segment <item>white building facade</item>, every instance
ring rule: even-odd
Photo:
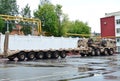
[[[115,31],[116,39],[117,51],[120,52],[120,16],[115,16]]]

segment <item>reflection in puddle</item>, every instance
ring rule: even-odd
[[[7,60],[3,60],[5,61],[1,61],[0,64],[0,68],[5,68],[16,67],[16,63],[15,62],[11,62]]]
[[[86,78],[94,76],[94,74],[90,73],[87,74],[83,73],[81,74],[79,74],[73,77],[71,77],[67,79],[59,80],[60,81],[66,81],[75,80],[79,80],[83,78]]]
[[[95,70],[93,68],[83,67],[78,67],[78,71],[81,72],[85,72]]]
[[[16,67],[16,65],[10,64],[0,64],[0,68],[5,68]]]
[[[101,74],[109,74],[117,71],[111,71],[113,70],[109,71],[105,71]]]
[[[116,80],[120,80],[120,75],[119,77],[117,76],[111,75],[107,75],[107,77],[106,75],[104,79]]]
[[[23,66],[30,67],[66,67],[63,65],[59,65],[47,64],[39,64],[41,65],[33,64],[35,65],[31,64],[26,64]]]
[[[105,70],[107,70],[103,67],[93,67],[86,66],[82,67],[78,67],[78,71],[80,72],[84,72],[96,70],[102,70],[100,71]]]

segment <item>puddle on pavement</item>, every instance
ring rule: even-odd
[[[86,78],[94,76],[95,75],[90,73],[86,74],[82,73],[84,74],[80,74],[73,77],[67,79],[59,80],[60,81],[66,81],[75,80],[79,79],[79,80],[83,78]]]
[[[93,71],[94,69],[93,68],[83,67],[78,67],[78,72],[82,72]]]
[[[15,65],[0,65],[0,68],[6,68],[17,67]]]
[[[39,65],[35,64],[26,64],[23,66],[30,67],[66,67],[63,65],[57,65],[53,64],[55,65],[51,64],[37,64]]]
[[[107,68],[96,66],[92,67],[88,66],[81,66],[83,67],[78,67],[78,72],[85,72],[97,70],[105,71],[106,69]]]
[[[101,73],[103,74],[108,74],[116,72],[117,71],[110,70],[109,71],[105,71]]]
[[[92,77],[101,76],[105,74],[105,73],[108,74],[115,72],[113,71],[107,71],[103,73],[94,72],[82,73],[78,75],[76,75],[73,77],[71,77],[67,79],[59,80],[60,81],[70,81],[73,80],[71,81],[76,80],[74,81],[78,80],[77,81],[84,78],[88,78]],[[120,75],[118,78],[118,76],[108,75],[104,77],[104,79],[115,80],[119,80],[120,79]]]
[[[57,67],[61,69],[61,67],[66,67],[66,66],[70,68],[70,71],[74,71],[72,72],[75,73],[75,72],[79,74],[72,74],[71,76],[73,77],[69,77],[70,74],[67,75],[66,73],[66,76],[68,78],[64,78],[65,76],[63,76],[62,80],[58,80],[60,81],[64,81],[77,80],[77,79],[79,80],[83,78],[87,78],[97,76],[103,75],[105,79],[112,80],[120,79],[120,77],[119,76],[109,75],[110,74],[116,72],[118,70],[120,70],[120,66],[119,62],[116,58],[106,57],[102,57],[96,58],[96,57],[94,58],[84,58],[86,59],[82,58],[81,59],[75,58],[76,59],[72,58],[65,59],[51,60],[37,60],[33,61],[17,62],[6,61],[4,62],[0,62],[0,68],[6,68],[10,67],[23,66],[26,68],[31,67],[29,68],[35,67],[43,67],[41,68],[47,67],[51,67],[53,69],[52,67],[56,67],[57,69]],[[71,68],[74,68],[72,67],[76,68],[75,70],[71,70]],[[35,70],[37,68],[33,69]],[[42,72],[39,70],[38,70],[38,71]],[[62,76],[57,76],[60,77]],[[68,71],[68,68],[67,69]],[[46,69],[45,70],[46,72]]]
[[[120,76],[108,75],[103,77],[105,78],[103,79],[112,80],[120,80]]]
[[[0,68],[5,68],[16,67],[16,62],[12,61],[4,60],[2,61],[0,61]]]

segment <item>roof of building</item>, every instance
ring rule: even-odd
[[[106,13],[105,14],[106,17],[113,16],[120,16],[120,11],[116,11],[118,12]]]

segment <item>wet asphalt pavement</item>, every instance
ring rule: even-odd
[[[61,58],[54,60],[56,59],[50,60],[41,60],[29,61],[19,62],[15,61],[11,62],[5,59],[0,59],[0,81],[95,81],[93,80],[100,81],[120,81],[120,54],[116,54],[112,56],[102,56],[88,57],[72,56],[68,56],[68,57],[64,59],[59,59]]]

